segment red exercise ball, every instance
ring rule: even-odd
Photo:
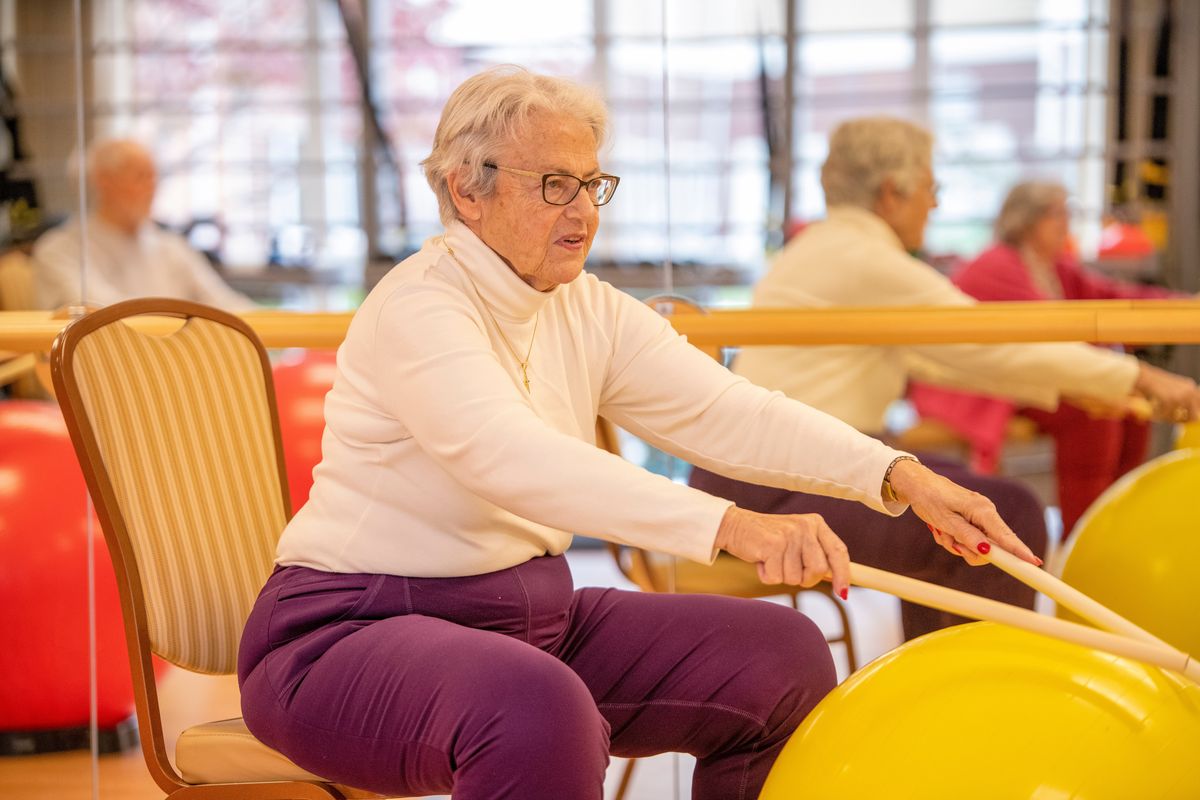
[[[324,430],[324,400],[333,383],[336,367],[335,352],[326,350],[303,350],[289,355],[274,365],[273,373],[292,508],[294,513],[307,501],[313,481],[313,470],[321,459],[321,440]]]
[[[90,695],[87,579],[88,503],[85,483],[59,409],[52,403],[12,400],[0,402],[0,606],[4,611],[4,646],[0,648],[0,731],[28,731],[70,728],[89,724]],[[134,713],[134,701],[115,576],[99,523],[91,516],[95,559],[98,722],[100,729],[111,728]]]

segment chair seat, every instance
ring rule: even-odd
[[[964,452],[970,448],[969,442],[959,433],[942,421],[932,418],[922,418],[913,426],[895,435],[891,443],[894,447],[911,451],[947,451]],[[1035,422],[1025,417],[1015,415],[1008,422],[1005,434],[1005,443],[1024,442],[1032,442],[1042,436]]]
[[[795,586],[765,584],[758,579],[756,566],[722,552],[711,566],[702,564],[686,559],[676,559],[674,566],[674,584],[670,582],[672,566],[669,559],[655,554],[648,554],[649,567],[657,586],[673,588],[675,592],[687,594],[695,593],[719,594],[749,598],[767,597],[798,592],[802,588]]]
[[[176,745],[177,768],[185,781],[195,784],[220,783],[233,783],[301,780],[320,781],[326,780],[297,766],[284,756],[256,739],[249,731],[241,717],[193,726],[182,733]]]

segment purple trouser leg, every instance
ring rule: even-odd
[[[1036,591],[992,566],[973,567],[937,544],[923,521],[909,510],[899,517],[888,517],[855,502],[745,483],[696,468],[692,473],[689,483],[702,491],[734,501],[738,506],[762,513],[787,514],[818,513],[846,544],[852,561],[1030,609],[1034,604]],[[1032,492],[1014,480],[974,474],[960,464],[936,456],[922,455],[922,461],[936,472],[992,500],[1003,519],[1035,554],[1043,557],[1048,543],[1042,506]],[[905,639],[910,639],[945,627],[970,621],[960,616],[905,601],[900,604]]]
[[[333,574],[297,567],[278,569],[266,584],[247,623],[239,656],[243,714],[253,733],[303,767],[332,780],[389,794],[453,793],[456,800],[600,800],[608,753],[631,757],[678,750],[698,757],[692,795],[699,800],[753,800],[788,735],[837,680],[824,637],[808,619],[785,606],[722,597],[658,595],[591,588],[573,591],[565,559],[546,556],[504,571],[474,577],[435,579]]]

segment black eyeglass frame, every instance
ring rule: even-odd
[[[541,173],[498,165],[492,162],[485,162],[481,165],[492,170],[502,171],[524,176],[541,178],[542,200],[551,205],[562,206],[569,205],[578,195],[581,189],[588,187],[588,196],[595,207],[607,205],[612,199],[621,180],[617,175],[602,174],[586,181],[573,175],[562,173]],[[568,178],[577,182],[576,190],[567,199],[557,202],[550,200],[547,196],[547,184],[551,178]],[[599,186],[600,181],[612,181],[612,189],[606,198],[601,202],[596,202],[591,189],[593,185]]]

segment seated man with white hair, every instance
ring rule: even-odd
[[[910,254],[922,248],[927,217],[937,205],[937,187],[932,168],[932,135],[915,124],[883,116],[844,121],[833,133],[821,175],[828,218],[808,226],[788,243],[754,291],[754,307],[905,306],[964,306],[976,302],[930,266]],[[738,357],[733,370],[758,385],[781,392],[877,437],[885,433],[884,417],[889,404],[903,396],[908,380],[916,377],[1011,398],[1025,405],[1054,409],[1063,395],[1118,402],[1136,390],[1179,419],[1195,418],[1200,402],[1195,382],[1142,363],[1130,356],[1075,343],[1044,344],[746,347]],[[953,541],[912,514],[891,518],[865,513],[843,500],[751,484],[696,468],[690,485],[764,514],[819,513],[843,539],[856,561],[1006,602],[1033,607],[1034,591],[996,569],[977,570],[960,557]],[[936,472],[991,499],[1003,517],[1036,554],[1045,551],[1046,532],[1040,505],[1027,489],[1015,481],[974,474],[964,466],[930,456],[924,461]],[[963,621],[961,617],[905,602],[902,606],[904,632],[907,639]]]
[[[95,142],[86,153],[86,175],[95,207],[84,219],[78,216],[43,235],[34,246],[36,289],[39,306],[50,309],[83,303],[98,306],[142,296],[170,297],[198,302],[233,311],[255,308],[253,301],[228,286],[205,259],[181,237],[155,225],[149,218],[157,185],[157,171],[151,154],[139,143],[126,139],[110,139]]]

